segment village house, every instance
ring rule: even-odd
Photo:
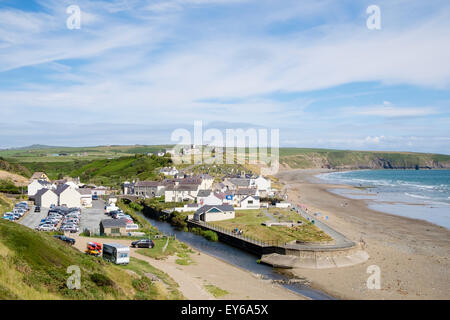
[[[200,188],[205,190],[207,189],[211,189],[213,185],[214,181],[214,177],[211,176],[207,174],[203,174],[200,176],[201,182]]]
[[[80,188],[76,190],[79,192],[80,196],[80,200],[81,206],[85,207],[86,208],[91,208],[92,206],[92,189],[86,188]]]
[[[125,236],[128,234],[127,229],[127,223],[125,219],[105,219],[100,221],[100,235],[105,236]]]
[[[165,202],[174,202],[191,201],[195,201],[198,193],[199,188],[199,184],[174,184],[176,185],[171,185],[166,188],[164,193],[165,197]]]
[[[134,194],[138,196],[148,197],[149,198],[158,197],[164,194],[164,189],[166,188],[166,184],[164,182],[154,181],[139,181],[134,184]]]
[[[219,205],[223,204],[223,198],[216,194],[210,190],[199,190],[197,197],[196,202],[201,205]]]
[[[234,205],[239,206],[241,206],[241,201],[245,198],[249,196],[259,196],[259,193],[257,189],[253,188],[240,188],[235,192],[233,200],[234,201]]]
[[[241,200],[240,203],[240,208],[243,209],[259,209],[260,207],[260,199],[258,196],[254,196],[250,195]]]
[[[229,190],[237,190],[241,188],[249,188],[250,186],[250,179],[242,178],[225,178],[223,182],[223,183],[227,188]]]
[[[204,205],[197,210],[194,215],[194,220],[206,222],[217,221],[232,219],[235,217],[235,212],[233,206],[229,205]]]
[[[55,187],[52,183],[46,180],[32,180],[30,184],[28,186],[28,196],[32,198],[33,197],[36,195],[38,191],[45,188],[47,189],[51,189]]]
[[[58,206],[76,207],[80,207],[81,203],[81,196],[77,189],[75,189],[68,185],[61,185],[56,188],[55,192],[58,196]]]
[[[50,189],[44,188],[45,189],[40,189],[35,195],[34,197],[35,201],[35,205],[38,206],[45,208],[50,208],[51,205],[55,205],[55,207],[58,203],[58,196],[54,191]]]
[[[261,196],[267,196],[272,194],[271,186],[271,182],[270,179],[265,179],[264,177],[260,176],[258,178],[250,180],[250,186],[256,188],[259,192]]]
[[[160,173],[166,176],[174,176],[178,174],[180,172],[175,168],[177,167],[165,167],[161,169],[160,169],[159,173]]]
[[[31,176],[30,181],[31,182],[35,180],[44,180],[48,182],[51,182],[47,175],[43,172],[36,172]]]

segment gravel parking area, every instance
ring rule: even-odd
[[[34,204],[30,207],[30,212],[29,212],[17,222],[25,226],[33,229],[39,225],[40,221],[46,217],[48,213],[49,208],[41,208],[41,212],[34,212],[35,208]]]
[[[99,225],[101,220],[106,218],[104,211],[105,202],[102,200],[94,200],[92,208],[82,208],[81,212],[80,227],[80,232],[87,228],[91,230],[99,229]],[[49,208],[41,208],[41,212],[34,212],[35,207],[34,205],[30,207],[30,212],[26,214],[23,218],[18,221],[21,224],[25,226],[33,229],[37,227],[42,219],[44,219],[48,215]]]
[[[99,225],[101,220],[107,218],[104,213],[104,209],[105,203],[103,200],[94,200],[92,208],[83,208],[82,210],[80,224],[80,233],[86,228],[92,230],[96,229],[97,230],[99,229]]]

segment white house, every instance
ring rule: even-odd
[[[241,201],[247,197],[250,196],[258,196],[259,198],[259,191],[255,188],[240,188],[235,192],[233,202],[236,206],[241,206]]]
[[[48,189],[52,189],[53,187],[51,183],[45,180],[32,180],[30,184],[28,186],[28,196],[31,197],[35,196],[38,191],[45,188]]]
[[[60,185],[55,191],[55,192],[58,196],[58,205],[60,206],[75,207],[80,207],[81,205],[81,195],[78,191],[77,189],[73,189],[68,185]]]
[[[179,184],[175,185],[172,185],[167,187],[164,191],[165,198],[165,202],[178,202],[194,200],[196,199],[198,193],[199,185],[193,184]]]
[[[197,195],[197,203],[201,205],[222,205],[223,203],[223,198],[209,190],[199,190],[198,194]]]
[[[235,212],[233,206],[229,205],[216,205],[218,206],[210,205],[204,205],[197,210],[194,215],[194,220],[207,222],[214,221],[218,221],[232,219],[235,217]]]
[[[79,188],[78,184],[74,183],[76,182],[71,181],[67,181],[65,184],[74,189],[78,189]]]
[[[269,179],[265,179],[264,177],[260,176],[259,177],[255,179],[251,179],[250,185],[253,187],[255,187],[260,193],[270,194],[272,190],[271,189],[271,180]]]
[[[43,172],[35,172],[30,179],[30,183],[31,182],[34,180],[44,180],[48,182],[50,182],[50,180],[47,175]]]
[[[35,201],[35,205],[40,207],[49,208],[52,204],[57,206],[58,202],[58,197],[56,193],[53,190],[44,188],[45,189],[41,189],[34,195]]]
[[[166,176],[174,176],[178,174],[180,172],[175,168],[177,167],[165,167],[161,169],[158,171]]]
[[[91,208],[92,206],[92,189],[84,188],[80,188],[76,190],[80,193],[80,200],[81,206],[85,207],[86,208]]]
[[[258,196],[254,196],[250,195],[240,201],[240,207],[243,209],[259,209],[260,207],[260,199]]]
[[[205,190],[210,189],[212,188],[214,181],[214,177],[211,176],[207,174],[202,174],[204,175],[201,175],[202,182],[201,183],[200,188]]]

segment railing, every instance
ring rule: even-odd
[[[264,240],[257,239],[251,236],[236,233],[231,230],[206,222],[200,221],[192,221],[191,219],[191,223],[192,222],[199,225],[204,226],[211,230],[219,232],[245,241],[254,244],[265,247],[268,246],[282,246],[286,245],[286,243],[278,240]]]

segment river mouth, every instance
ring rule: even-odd
[[[199,235],[189,232],[185,232],[177,229],[168,223],[147,217],[141,213],[138,213],[154,226],[163,233],[167,235],[175,235],[177,239],[189,245],[199,251],[217,258],[235,266],[248,271],[256,275],[262,279],[271,280],[279,284],[289,290],[315,300],[336,300],[336,299],[319,290],[315,290],[304,284],[301,279],[297,279],[287,276],[281,268],[281,271],[264,264],[259,264],[256,262],[260,257],[220,242],[212,242]]]

